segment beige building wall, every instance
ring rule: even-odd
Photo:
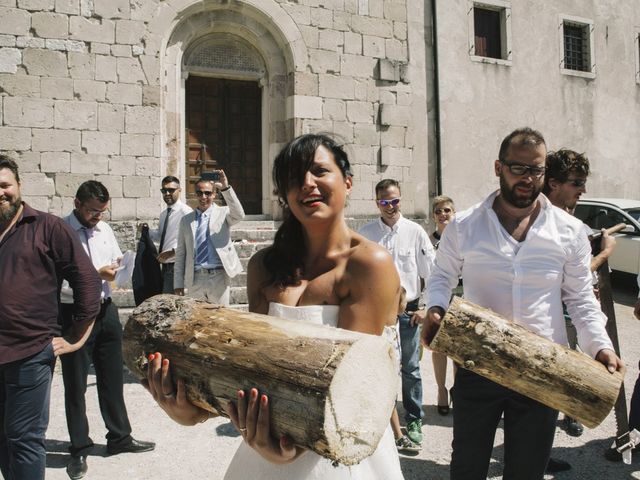
[[[451,195],[462,209],[477,202],[498,186],[492,167],[502,138],[517,127],[528,126],[542,131],[550,149],[565,147],[586,153],[591,161],[593,171],[588,186],[588,196],[640,198],[638,163],[640,159],[640,76],[638,35],[640,31],[640,2],[633,0],[602,1],[598,0],[527,1],[523,0],[474,2],[466,0],[439,2],[437,15],[442,143],[442,169],[443,193]],[[475,61],[470,53],[473,3],[490,3],[510,7],[510,61],[498,63]],[[594,78],[563,74],[561,70],[562,53],[561,26],[563,15],[592,22]]]
[[[76,188],[83,181],[93,178],[104,183],[112,194],[111,223],[121,222],[122,234],[133,236],[134,222],[156,218],[161,208],[159,184],[163,175],[172,174],[184,179],[184,82],[189,74],[182,61],[191,44],[207,35],[234,35],[258,50],[264,63],[262,117],[263,214],[277,216],[269,171],[279,148],[296,134],[319,131],[334,132],[344,140],[354,165],[355,187],[349,206],[349,215],[374,214],[373,187],[381,178],[394,177],[403,183],[404,208],[409,213],[424,214],[428,207],[428,197],[424,6],[422,0],[208,0],[0,0],[0,149],[13,155],[20,163],[24,197],[34,207],[60,215],[70,212]]]

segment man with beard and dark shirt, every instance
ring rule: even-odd
[[[74,233],[60,218],[34,209],[21,200],[19,171],[16,162],[0,154],[0,457],[0,469],[5,480],[44,479],[46,462],[45,435],[49,420],[50,389],[55,358],[80,349],[88,337],[99,308],[100,280]],[[61,283],[64,278],[74,287],[74,307],[72,324],[64,337],[60,335],[58,320],[58,306]]]
[[[542,134],[528,127],[514,131],[503,140],[493,171],[500,181],[500,188],[481,203],[459,213],[443,232],[428,288],[428,309],[423,331],[423,342],[433,337],[448,306],[452,290],[462,275],[466,299],[491,310],[541,336],[560,344],[568,344],[563,314],[563,300],[576,327],[581,348],[613,372],[624,369],[623,363],[616,355],[604,327],[605,321],[591,286],[591,249],[581,221],[552,205],[544,195],[540,195],[545,173],[546,146]],[[553,440],[558,411],[462,368],[458,367],[453,392],[454,413],[451,470],[451,480],[486,480],[496,429],[500,420],[504,415],[504,479],[538,480],[543,478]]]

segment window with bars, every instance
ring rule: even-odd
[[[479,56],[499,59],[503,58],[502,52],[501,25],[501,16],[500,11],[475,6],[474,9],[474,35],[475,55]]]
[[[564,69],[586,72],[592,72],[592,67],[590,45],[590,25],[586,24],[581,24],[564,21],[563,26],[564,52]]]

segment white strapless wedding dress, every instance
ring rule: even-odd
[[[307,451],[290,464],[278,465],[268,462],[244,442],[241,443],[232,460],[225,475],[224,480],[331,480],[403,480],[403,476],[392,431],[389,425],[374,453],[355,466],[333,466],[331,461],[311,451]],[[332,326],[337,326],[339,306],[334,305],[321,305],[293,307],[271,302],[268,314],[273,316]]]

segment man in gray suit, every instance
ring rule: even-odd
[[[244,210],[223,170],[213,171],[212,179],[202,177],[196,184],[196,192],[198,203],[196,210],[184,216],[180,222],[174,269],[174,294],[179,295],[186,295],[222,305],[228,306],[230,298],[230,279],[242,271],[241,263],[231,240],[230,227],[244,218]],[[228,205],[222,208],[213,202],[217,188]]]

